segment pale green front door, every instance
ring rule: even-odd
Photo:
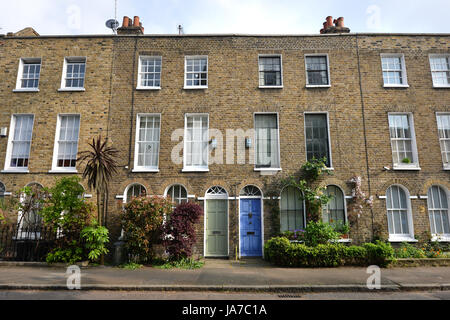
[[[227,200],[219,199],[208,199],[206,202],[206,229],[205,233],[206,237],[206,245],[205,256],[211,257],[228,256],[228,219]]]

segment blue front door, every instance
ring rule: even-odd
[[[262,256],[262,245],[261,222],[261,199],[240,199],[240,240],[241,256]]]

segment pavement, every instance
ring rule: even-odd
[[[117,267],[103,266],[81,268],[80,286],[82,290],[104,290],[113,291],[117,290],[134,291],[174,291],[197,292],[201,291],[224,292],[331,292],[369,292],[380,291],[387,292],[420,291],[450,291],[450,267],[423,267],[393,268],[380,269],[381,288],[377,290],[370,290],[367,286],[367,281],[371,274],[367,273],[367,269],[362,267],[316,268],[311,269],[303,268],[278,268],[263,260],[253,259],[236,261],[232,260],[213,260],[207,259],[203,268],[193,270],[173,269],[161,269],[146,267],[135,270],[129,270]],[[67,280],[66,267],[47,266],[42,264],[20,264],[0,262],[0,290],[67,290]]]

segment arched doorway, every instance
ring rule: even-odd
[[[240,241],[240,256],[247,257],[260,257],[263,255],[262,248],[263,239],[262,216],[262,191],[257,187],[249,184],[242,189],[239,196],[240,200],[240,215],[239,219]]]
[[[225,257],[229,256],[228,241],[228,195],[225,189],[219,186],[215,186],[208,189],[205,196],[205,257]]]

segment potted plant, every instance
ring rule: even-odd
[[[349,234],[350,228],[348,223],[344,223],[343,221],[338,221],[334,223],[332,223],[332,224],[336,232],[340,233],[341,240],[342,239],[347,239],[349,238]]]
[[[405,157],[402,161],[402,163],[406,164],[410,164],[411,162],[411,160],[407,157]]]

